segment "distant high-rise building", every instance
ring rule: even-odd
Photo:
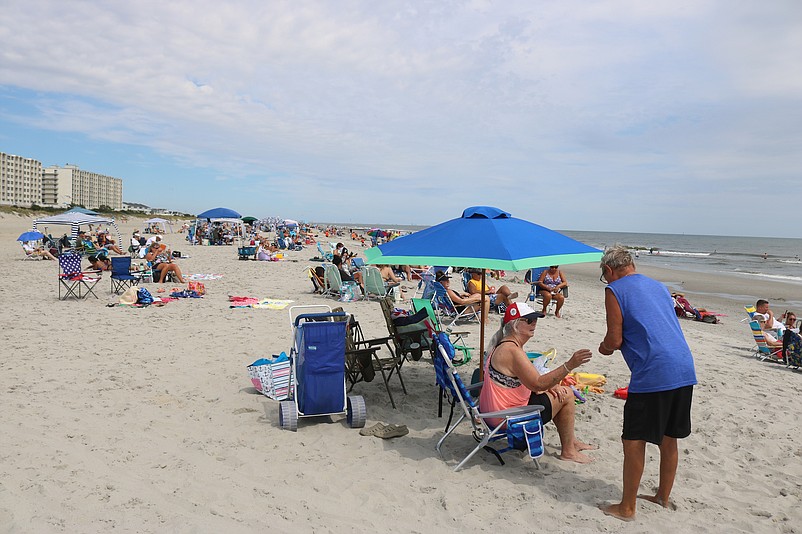
[[[42,162],[32,159],[0,152],[0,204],[23,206],[29,206],[42,203]]]
[[[123,180],[121,179],[82,170],[75,165],[68,164],[63,167],[53,166],[42,169],[42,195],[44,204],[51,205],[66,206],[72,204],[80,205],[90,209],[96,209],[106,205],[115,210],[122,210]]]

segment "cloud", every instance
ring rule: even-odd
[[[798,67],[802,18],[794,1],[730,3],[712,0],[660,2],[614,0],[590,2],[411,2],[403,4],[367,2],[157,2],[113,3],[10,0],[4,10],[5,25],[0,30],[0,86],[22,90],[24,105],[0,98],[3,117],[50,132],[72,132],[94,140],[145,147],[187,169],[208,169],[209,188],[257,210],[251,191],[264,191],[287,207],[334,219],[344,213],[336,203],[310,206],[298,188],[313,185],[317,197],[348,203],[359,197],[368,220],[431,223],[470,204],[495,202],[505,209],[539,216],[544,191],[562,191],[561,207],[549,215],[555,227],[618,230],[663,228],[680,200],[717,217],[747,205],[752,184],[775,179],[798,195],[800,94],[802,72]],[[691,189],[705,191],[708,199],[698,202],[684,194]],[[201,193],[191,193],[186,201],[202,205]],[[671,222],[676,231],[689,231],[690,224]],[[12,32],[11,28],[37,28],[36,32]]]

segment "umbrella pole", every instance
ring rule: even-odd
[[[484,364],[484,345],[485,325],[486,317],[484,317],[484,306],[486,294],[486,269],[482,268],[481,289],[480,314],[480,348],[479,346],[480,354],[480,380],[483,380]]]

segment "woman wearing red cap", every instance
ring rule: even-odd
[[[567,362],[547,373],[541,375],[522,349],[526,342],[533,337],[538,318],[544,317],[543,313],[535,311],[526,304],[516,302],[507,307],[501,328],[493,336],[486,347],[488,355],[485,361],[485,378],[479,399],[480,411],[489,412],[529,405],[540,405],[544,408],[541,413],[543,423],[553,420],[559,434],[561,445],[560,459],[589,464],[593,460],[582,451],[596,448],[577,439],[574,431],[575,409],[573,390],[559,384],[572,370],[591,360],[592,354],[589,349],[581,349],[575,352]]]

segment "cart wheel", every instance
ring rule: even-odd
[[[362,396],[349,396],[347,406],[347,419],[348,425],[352,428],[361,428],[365,426],[367,414],[366,405]]]
[[[281,401],[279,408],[279,423],[281,428],[285,430],[297,431],[298,421],[298,414],[294,401]]]

